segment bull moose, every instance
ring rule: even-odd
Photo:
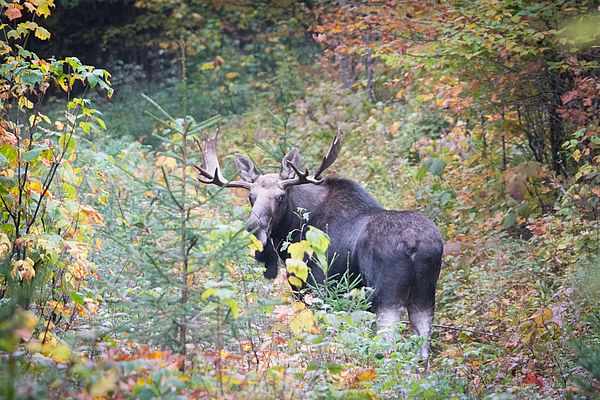
[[[292,236],[292,241],[302,240],[302,221],[296,213],[300,208],[309,213],[309,224],[327,233],[330,238],[327,276],[340,276],[347,271],[354,276],[360,276],[363,284],[374,289],[371,295],[372,309],[376,313],[378,329],[392,326],[400,321],[404,308],[408,311],[409,319],[414,332],[426,339],[418,353],[428,366],[429,346],[435,303],[435,290],[441,267],[443,242],[440,232],[430,219],[418,212],[386,210],[358,184],[350,180],[333,177],[321,178],[321,174],[334,162],[340,151],[341,139],[339,131],[316,173],[310,176],[307,170],[301,171],[299,167],[299,152],[295,148],[283,157],[279,173],[259,174],[251,159],[236,153],[234,163],[242,181],[227,181],[220,170],[216,149],[216,135],[204,143],[204,167],[196,166],[200,182],[225,187],[246,189],[252,208],[246,226],[263,245],[263,251],[257,252],[256,259],[266,265],[264,276],[272,280],[277,276],[279,258],[285,260],[289,255],[281,249],[281,244]],[[327,278],[317,263],[307,260],[311,271],[309,283],[321,283]]]

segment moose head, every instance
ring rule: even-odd
[[[242,181],[229,181],[224,178],[219,165],[216,148],[217,135],[206,140],[203,147],[204,157],[204,166],[194,166],[199,172],[198,180],[205,184],[213,184],[221,187],[242,188],[248,190],[248,198],[252,207],[247,223],[247,227],[265,247],[273,230],[281,221],[288,212],[296,210],[288,210],[287,189],[292,186],[310,184],[320,185],[323,181],[321,175],[336,159],[340,151],[341,145],[341,135],[339,129],[337,134],[323,159],[322,163],[315,174],[310,175],[306,168],[303,173],[299,168],[299,152],[295,147],[282,158],[280,171],[276,173],[259,174],[253,162],[246,156],[237,153],[233,161]]]

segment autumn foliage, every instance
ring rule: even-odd
[[[598,10],[593,1],[497,1],[216,1],[56,2],[52,0],[1,0],[0,70],[0,398],[325,398],[330,399],[421,398],[596,398],[600,392],[598,220],[600,216]],[[349,276],[297,296],[292,293],[308,279],[307,257],[323,262],[329,243],[327,234],[306,225],[306,241],[285,244],[290,255],[277,281],[267,281],[252,255],[262,244],[245,231],[246,201],[244,191],[225,192],[198,184],[193,166],[202,160],[201,141],[218,127],[223,154],[244,153],[273,171],[290,146],[299,147],[307,165],[316,160],[339,127],[343,133],[343,150],[331,173],[355,179],[389,209],[419,209],[436,221],[445,239],[445,257],[438,289],[430,376],[421,375],[416,351],[422,341],[400,323],[401,340],[393,344],[376,334],[375,317],[369,310],[369,290]],[[229,158],[222,160],[227,176],[235,174]]]

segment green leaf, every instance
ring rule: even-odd
[[[40,155],[44,148],[36,148],[29,151],[25,152],[22,156],[21,160],[24,162],[31,162],[37,159]]]
[[[106,130],[106,125],[103,119],[99,118],[100,117],[95,117],[95,121],[102,129]]]
[[[507,215],[504,220],[504,225],[503,223],[504,229],[507,229],[511,227],[516,223],[517,215],[515,211],[513,210],[511,210]]]
[[[1,176],[0,177],[0,194],[4,195],[8,195],[8,190],[18,185],[15,178],[8,178]],[[9,197],[8,201],[12,203],[12,202]]]
[[[21,78],[25,84],[32,86],[34,86],[39,83],[43,80],[43,74],[41,71],[35,70],[26,70],[21,77]]]
[[[428,171],[434,175],[441,177],[446,165],[446,164],[442,159],[438,158],[434,158],[431,162],[430,167],[429,165]]]
[[[339,374],[345,369],[343,365],[336,364],[332,363],[330,363],[326,364],[327,371],[335,375]]]
[[[12,162],[16,161],[17,157],[17,151],[15,147],[10,145],[4,145],[0,146],[0,154],[4,156],[8,161],[8,162]]]
[[[524,202],[519,205],[517,210],[518,214],[526,218],[531,214],[532,210],[532,209],[528,202]]]
[[[327,249],[329,245],[330,240],[327,234],[317,228],[313,226],[309,226],[308,232],[306,234],[306,239],[310,244],[313,249],[319,253],[324,253]]]
[[[66,152],[72,152],[76,147],[76,138],[71,135],[67,133],[62,135],[59,139],[59,145],[63,148],[67,147],[66,148]]]
[[[202,293],[201,298],[202,300],[206,300],[211,296],[216,295],[217,291],[217,288],[211,288],[207,289]]]
[[[427,168],[426,165],[422,165],[419,169],[415,177],[417,180],[421,180],[425,177],[427,172]]]
[[[84,297],[81,295],[75,292],[70,292],[72,293],[69,293],[70,298],[76,303],[82,305],[84,304]]]
[[[85,134],[89,134],[91,129],[91,126],[89,122],[88,122],[83,121],[79,123],[79,125],[82,130]]]
[[[239,315],[238,305],[236,301],[232,298],[228,298],[230,299],[225,299],[224,303],[229,306],[230,309],[233,317],[235,319],[237,319]]]

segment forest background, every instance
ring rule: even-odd
[[[590,1],[480,0],[466,1],[349,1],[1,0],[0,85],[0,398],[19,398],[421,398],[425,399],[470,398],[597,398],[600,394],[599,129],[600,91],[598,3]],[[300,302],[292,294],[284,273],[274,282],[262,278],[262,268],[249,255],[258,247],[242,226],[248,208],[243,191],[230,193],[198,184],[193,164],[201,164],[200,143],[218,127],[220,131],[219,148],[227,177],[235,176],[230,157],[236,150],[248,154],[266,171],[276,170],[282,155],[293,146],[300,148],[305,166],[315,166],[338,128],[343,132],[343,149],[331,173],[358,181],[388,209],[418,209],[436,221],[446,241],[443,270],[440,278],[430,374],[419,374],[415,351],[421,341],[405,328],[400,343],[388,343],[376,334],[365,291],[346,278],[338,286],[323,286]],[[328,240],[318,234],[304,244],[308,253],[321,253]]]

